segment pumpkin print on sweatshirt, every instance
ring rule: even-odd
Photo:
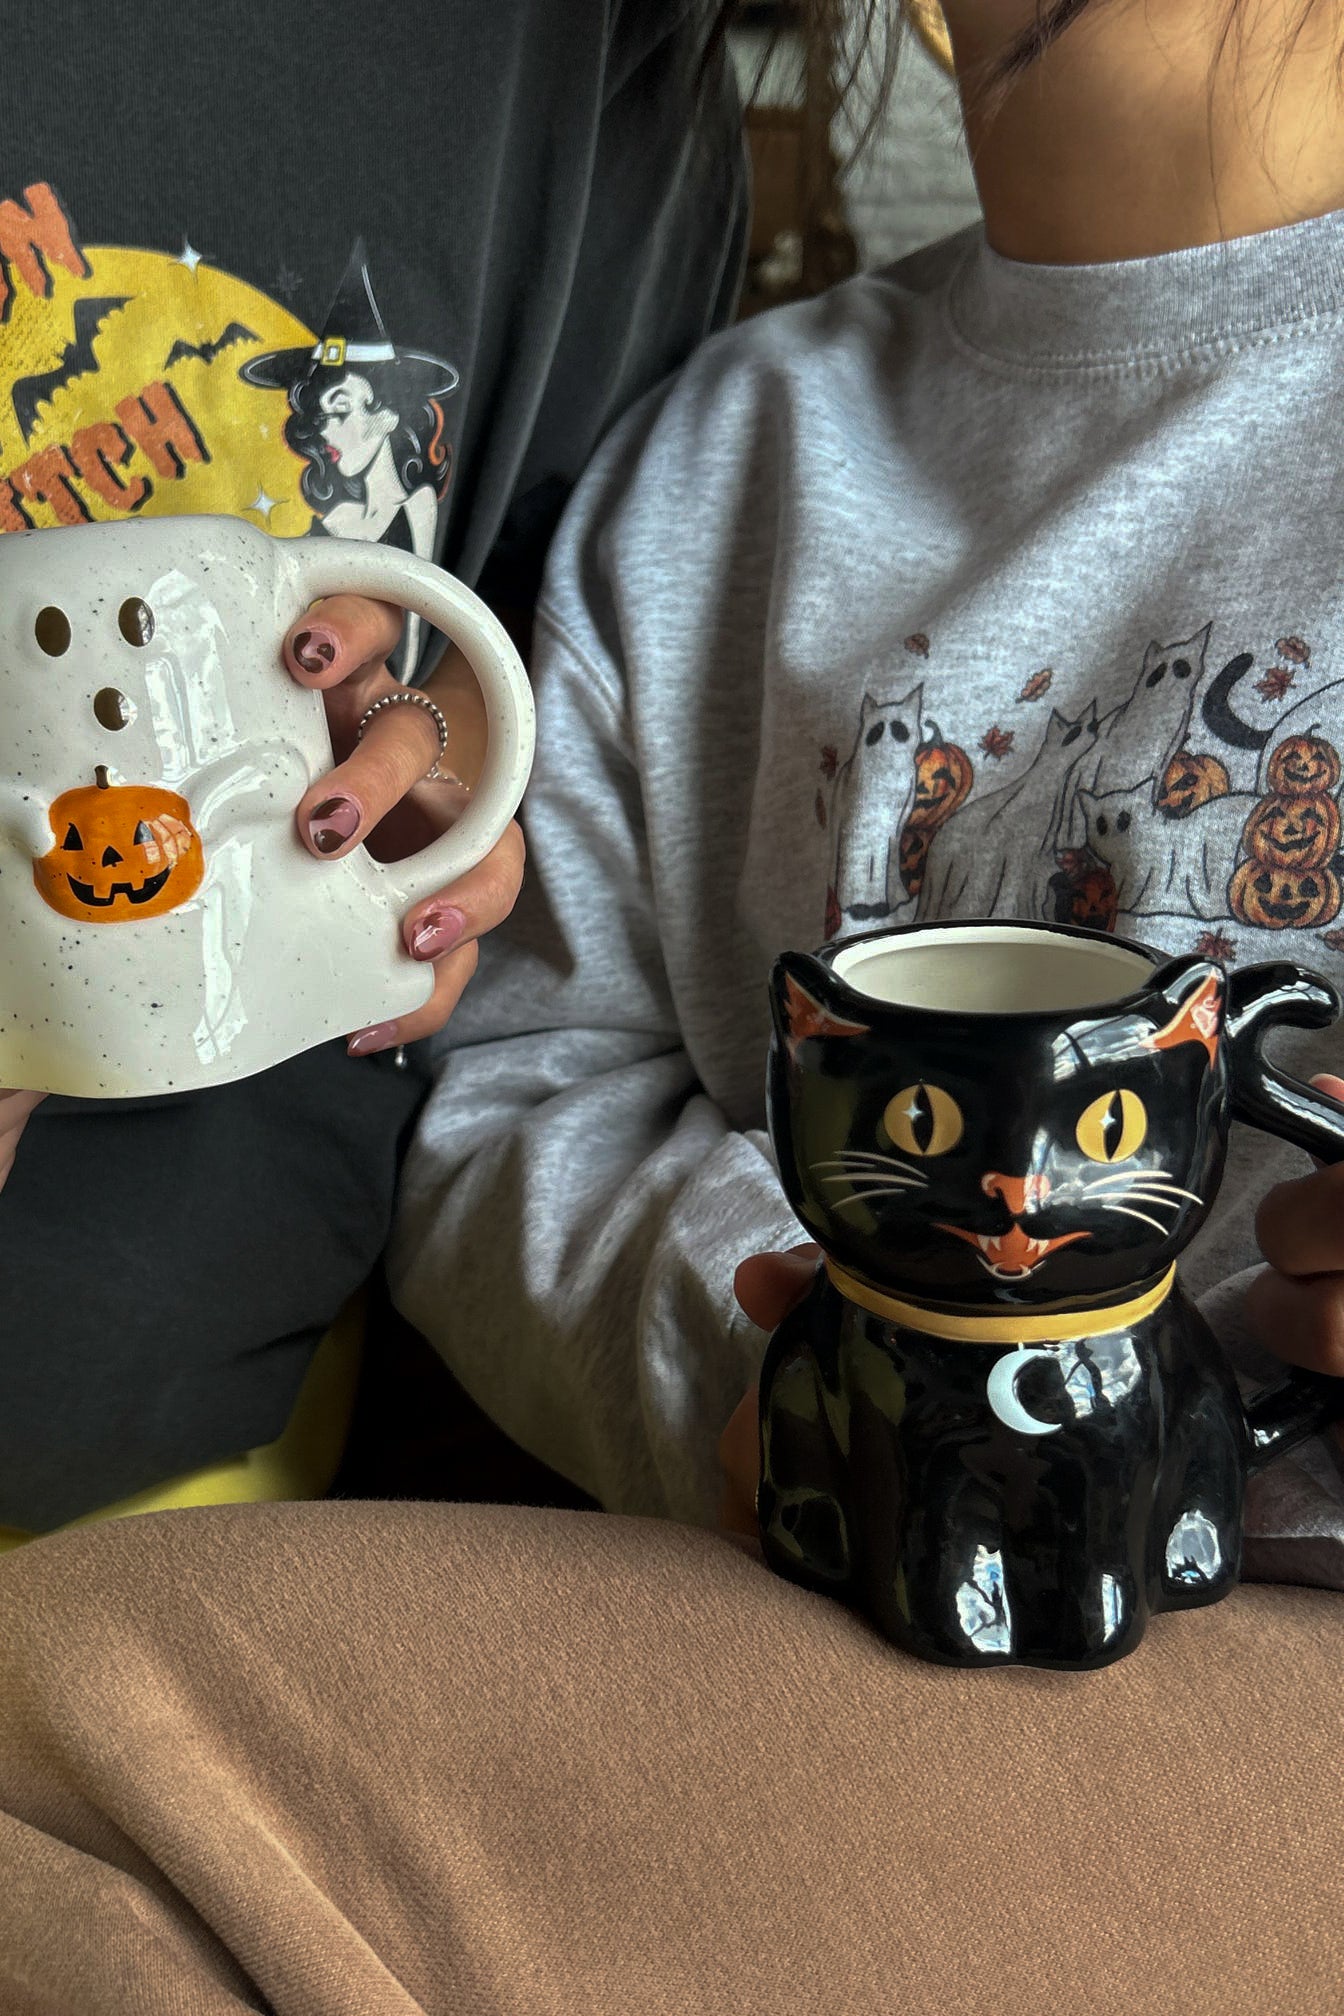
[[[1245,933],[1323,932],[1344,910],[1344,740],[1344,680],[1330,674],[1328,651],[1282,622],[1267,631],[1274,643],[1259,655],[1219,636],[1216,621],[1172,623],[1175,643],[1148,642],[1123,666],[1100,673],[1079,649],[1072,672],[1061,649],[1046,672],[1005,664],[1001,681],[986,682],[982,666],[995,645],[919,631],[923,686],[883,705],[870,692],[833,746],[852,754],[833,770],[829,815],[818,793],[818,822],[833,834],[826,932],[963,917],[1022,917],[1108,930],[1179,950],[1216,941],[1227,961],[1257,956]]]

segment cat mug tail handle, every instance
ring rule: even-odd
[[[1344,1162],[1344,1105],[1279,1071],[1262,1053],[1264,1038],[1273,1029],[1285,1026],[1325,1028],[1341,1015],[1341,998],[1334,988],[1302,968],[1286,962],[1250,967],[1228,975],[1224,1035],[1227,1048],[1232,1116],[1291,1143],[1326,1163]],[[1246,1409],[1252,1448],[1251,1470],[1258,1470],[1282,1451],[1344,1416],[1344,1379],[1299,1371]]]

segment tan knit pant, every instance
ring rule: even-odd
[[[0,1562],[0,2011],[5,2016],[420,2016],[880,2016],[1076,2016],[1089,2011],[1303,2016],[1344,2009],[1344,1598],[1313,1591],[1250,1587],[1210,1611],[1159,1620],[1136,1655],[1097,1675],[945,1671],[896,1655],[838,1607],[777,1582],[744,1547],[667,1524],[514,1508],[325,1503],[164,1513],[46,1539]]]

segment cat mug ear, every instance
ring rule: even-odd
[[[1223,970],[1214,962],[1196,954],[1166,965],[1153,978],[1159,1001],[1153,1007],[1159,1011],[1158,1025],[1144,1041],[1145,1048],[1164,1052],[1188,1043],[1199,1043],[1204,1048],[1211,1068],[1216,1062],[1222,1034],[1226,982]],[[1161,1002],[1169,1012],[1164,1017],[1158,1007]]]
[[[810,1038],[844,1038],[868,1035],[868,1026],[838,1014],[827,1005],[825,998],[833,983],[826,965],[810,955],[786,952],[776,962],[771,975],[770,991],[772,1015],[776,1032],[792,1058],[801,1042]]]

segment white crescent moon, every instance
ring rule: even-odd
[[[1063,1426],[1062,1422],[1041,1422],[1025,1410],[1017,1396],[1016,1379],[1026,1364],[1037,1359],[1055,1360],[1056,1352],[1024,1347],[1006,1353],[995,1363],[987,1379],[987,1396],[993,1413],[1009,1430],[1030,1436],[1039,1436],[1056,1432]]]

